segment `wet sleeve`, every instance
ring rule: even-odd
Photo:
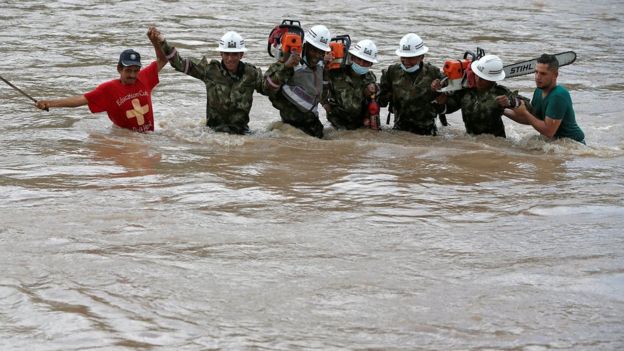
[[[531,99],[531,105],[532,109],[535,109],[536,102],[539,95],[539,89],[535,89],[533,95]]]
[[[261,68],[255,68],[256,73],[255,82],[255,90],[259,93],[266,96],[267,94],[265,91],[263,81],[263,76]]]
[[[392,99],[392,84],[389,72],[389,68],[382,71],[382,75],[380,81],[380,92],[378,100],[381,107],[386,107]]]
[[[567,107],[567,102],[564,96],[559,94],[554,94],[556,95],[551,96],[549,100],[550,100],[546,108],[545,113],[545,117],[557,120],[561,120],[565,115]]]
[[[208,65],[208,61],[204,56],[201,60],[193,59],[187,59],[180,56],[175,47],[171,47],[166,40],[161,44],[161,48],[162,48],[170,64],[174,69],[178,71],[186,74],[198,79],[203,79],[206,73]]]
[[[294,72],[294,68],[287,68],[284,63],[278,62],[272,64],[267,72],[266,77],[270,77],[274,81],[279,84],[283,84],[287,81],[293,76]]]
[[[107,111],[110,103],[109,95],[107,89],[108,83],[103,83],[97,87],[93,90],[84,94],[84,95],[88,102],[89,109],[92,113],[96,113],[103,112]]]
[[[149,87],[150,91],[159,83],[158,64],[156,60],[149,65],[145,68],[140,71],[139,75],[139,79],[143,82]]]
[[[264,91],[268,94],[274,93],[278,91],[284,83],[290,79],[294,73],[294,68],[287,68],[282,62],[276,62],[272,64],[264,75],[263,83],[263,87]]]

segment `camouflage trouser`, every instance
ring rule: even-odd
[[[332,106],[331,113],[327,113],[327,120],[331,123],[334,128],[338,129],[342,129],[353,130],[364,127],[364,120],[362,116],[356,116],[354,119],[353,116],[349,116],[345,111],[337,107]]]
[[[280,94],[270,98],[272,105],[280,111],[280,116],[283,122],[291,125],[305,132],[307,134],[319,138],[323,138],[323,125],[320,121],[318,115],[312,112],[303,112],[301,111]]]
[[[467,133],[473,135],[487,134],[491,134],[495,136],[505,138],[506,134],[504,129],[504,125],[500,117],[497,117],[497,120],[492,120],[485,124],[472,123],[465,118],[463,118],[466,130]]]
[[[231,134],[240,134],[240,135],[249,133],[249,129],[247,125],[242,125],[227,123],[216,123],[213,121],[208,120],[206,125],[216,132],[221,132]]]
[[[434,119],[432,124],[424,125],[411,122],[406,122],[399,120],[397,120],[394,125],[393,129],[397,130],[408,131],[416,134],[423,135],[429,135],[433,136],[437,135],[437,128]]]
[[[249,132],[249,130],[246,117],[244,115],[235,113],[231,114],[228,118],[223,118],[215,115],[214,110],[213,113],[207,112],[208,117],[207,118],[206,125],[212,129],[217,132],[222,132],[232,134],[245,134]]]

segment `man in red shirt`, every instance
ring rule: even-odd
[[[154,131],[153,111],[151,97],[152,90],[159,82],[158,72],[168,63],[166,57],[160,48],[159,41],[160,32],[155,28],[150,26],[147,35],[155,49],[157,60],[141,70],[140,54],[132,49],[125,50],[121,53],[117,67],[120,77],[116,79],[103,83],[93,90],[84,94],[55,100],[40,100],[34,105],[40,109],[48,109],[54,107],[75,107],[87,105],[92,113],[107,112],[110,119],[116,126],[140,132]]]

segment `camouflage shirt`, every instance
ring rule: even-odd
[[[327,76],[328,84],[325,85],[323,90],[322,105],[328,104],[331,110],[327,114],[327,119],[335,128],[354,129],[360,128],[364,126],[363,122],[366,113],[367,97],[364,95],[367,85],[376,83],[376,77],[374,73],[370,71],[363,75],[355,75],[349,65],[343,68],[329,71]]]
[[[315,86],[315,91],[307,92],[315,98],[314,108],[307,111],[303,111],[292,102],[286,98],[283,92],[284,85],[291,85],[295,79],[295,69],[286,67],[283,63],[278,61],[272,64],[264,75],[263,88],[275,108],[279,110],[282,121],[302,130],[309,135],[321,138],[323,137],[323,124],[320,122],[316,106],[320,100],[322,91],[322,74],[323,66],[319,65],[312,71],[309,67],[301,65],[297,66],[297,71],[308,76],[315,76],[314,82],[310,84]]]
[[[481,134],[492,134],[499,137],[505,137],[505,131],[502,119],[504,108],[500,106],[496,100],[497,96],[504,95],[511,99],[519,98],[518,93],[514,93],[502,85],[495,85],[486,91],[480,91],[475,88],[459,90],[449,96],[446,105],[447,113],[451,113],[461,109],[462,113],[462,117],[467,133],[476,135]]]
[[[237,73],[232,75],[219,60],[208,61],[206,56],[199,60],[182,58],[174,47],[169,46],[165,40],[161,46],[170,63],[176,70],[201,80],[205,83],[207,94],[207,125],[217,131],[242,134],[248,131],[249,115],[252,104],[254,90],[262,94],[262,70],[248,63],[240,62]]]
[[[437,114],[436,107],[432,102],[438,93],[431,89],[431,84],[433,80],[442,78],[442,73],[438,68],[428,63],[423,63],[416,72],[410,73],[406,72],[402,69],[400,64],[391,65],[387,69],[383,70],[380,83],[381,89],[379,100],[381,106],[387,106],[389,102],[395,117],[394,129],[409,131],[420,134],[431,135],[436,133],[435,118]]]

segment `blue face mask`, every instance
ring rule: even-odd
[[[351,65],[352,69],[355,73],[359,75],[363,75],[369,72],[369,68],[367,67],[363,67],[353,62]]]
[[[420,65],[415,65],[409,68],[407,68],[402,64],[401,63],[401,67],[405,72],[409,73],[413,73],[417,71],[420,67]]]

